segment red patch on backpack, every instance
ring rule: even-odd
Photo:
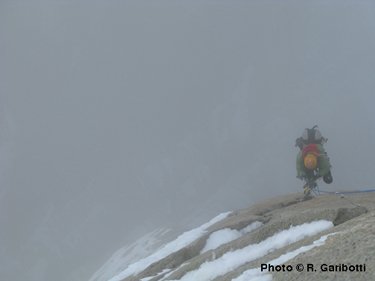
[[[318,156],[320,155],[319,150],[317,144],[309,144],[305,146],[302,150],[302,157],[304,157],[308,154],[310,153],[315,155]]]

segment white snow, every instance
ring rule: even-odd
[[[160,279],[161,281],[165,280],[175,272],[177,271],[184,266],[188,264],[189,263],[184,263],[180,265],[180,266],[164,275],[164,277]]]
[[[245,234],[249,233],[262,225],[262,223],[257,221],[240,230],[231,229],[227,228],[225,229],[219,230],[211,234],[209,238],[208,238],[205,246],[202,250],[201,253],[203,253],[210,250],[215,249],[222,245],[230,242],[241,237]]]
[[[169,272],[172,270],[170,269],[164,269],[163,271],[154,276],[146,277],[141,279],[140,281],[148,281],[154,278]]]
[[[178,237],[173,241],[167,244],[161,248],[153,254],[134,263],[130,265],[123,271],[117,275],[111,278],[109,281],[120,281],[129,276],[134,275],[140,272],[146,268],[150,265],[183,248],[187,246],[197,239],[201,237],[207,232],[207,228],[216,223],[226,218],[231,212],[227,212],[219,215],[214,218],[208,222],[199,227],[184,233]]]
[[[295,250],[282,255],[275,259],[266,263],[276,266],[277,265],[281,265],[292,259],[301,253],[306,252],[316,247],[323,245],[328,237],[337,233],[330,233],[332,234],[325,235],[316,240],[312,244],[305,246],[303,246]],[[272,280],[272,275],[266,272],[262,272],[260,268],[251,269],[244,272],[238,277],[231,281],[239,281],[258,280],[256,281],[265,280]]]
[[[291,226],[289,229],[281,231],[257,244],[253,244],[241,249],[231,252],[226,253],[221,257],[213,261],[206,262],[201,265],[199,269],[189,272],[180,279],[182,281],[194,281],[198,280],[205,281],[211,280],[232,270],[246,263],[261,257],[275,250],[303,239],[306,237],[314,235],[322,231],[333,227],[333,223],[325,220],[321,220],[296,226]]]
[[[158,249],[163,245],[162,243],[166,240],[166,236],[170,233],[170,229],[157,229],[143,236],[133,243],[120,249],[114,253],[110,259],[91,277],[89,281],[102,281],[107,280],[123,271],[129,265],[143,258],[148,256],[154,252]]]

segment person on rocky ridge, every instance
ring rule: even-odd
[[[322,177],[324,182],[328,184],[332,183],[333,180],[331,172],[331,166],[329,158],[323,146],[323,144],[327,142],[328,139],[323,137],[321,133],[318,129],[318,126],[314,126],[314,127],[310,129],[306,128],[303,132],[301,137],[297,138],[296,141],[295,146],[299,147],[300,150],[297,156],[296,163],[297,174],[297,178],[304,180],[310,180],[313,176],[315,180]]]

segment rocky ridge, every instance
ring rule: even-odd
[[[375,280],[375,193],[358,193],[347,195],[331,194],[318,196],[309,200],[304,200],[301,194],[292,194],[272,199],[232,213],[229,217],[209,227],[205,235],[184,248],[151,265],[137,275],[128,277],[121,281],[138,281],[146,277],[155,276],[147,281],[172,280],[179,279],[188,272],[197,269],[204,262],[219,258],[229,251],[243,248],[251,244],[258,243],[280,231],[293,226],[322,219],[332,221],[335,227],[325,231],[269,253],[265,256],[243,265],[222,276],[215,278],[214,281],[228,281],[237,277],[247,270],[260,267],[260,265],[303,246],[309,245],[324,235],[331,234],[323,245],[298,255],[286,263],[294,268],[298,264],[313,264],[315,270],[311,272],[299,272],[295,270],[288,272],[272,272],[273,280],[360,280]],[[227,228],[239,230],[258,220],[264,224],[257,229],[217,248],[201,254],[203,248],[210,234],[216,231]],[[325,272],[321,270],[321,264],[334,265],[347,265],[366,264],[366,272]]]

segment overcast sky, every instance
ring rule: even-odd
[[[374,172],[375,160],[372,148],[375,143],[375,3],[370,1],[65,1],[0,1],[0,280],[59,281],[86,281],[116,249],[158,226],[170,226],[182,229],[197,225],[223,211],[245,208],[257,200],[301,190],[302,183],[295,178],[295,140],[305,128],[318,124],[322,134],[329,139],[326,148],[333,166],[334,183],[329,186],[322,184],[321,190],[375,188]]]

